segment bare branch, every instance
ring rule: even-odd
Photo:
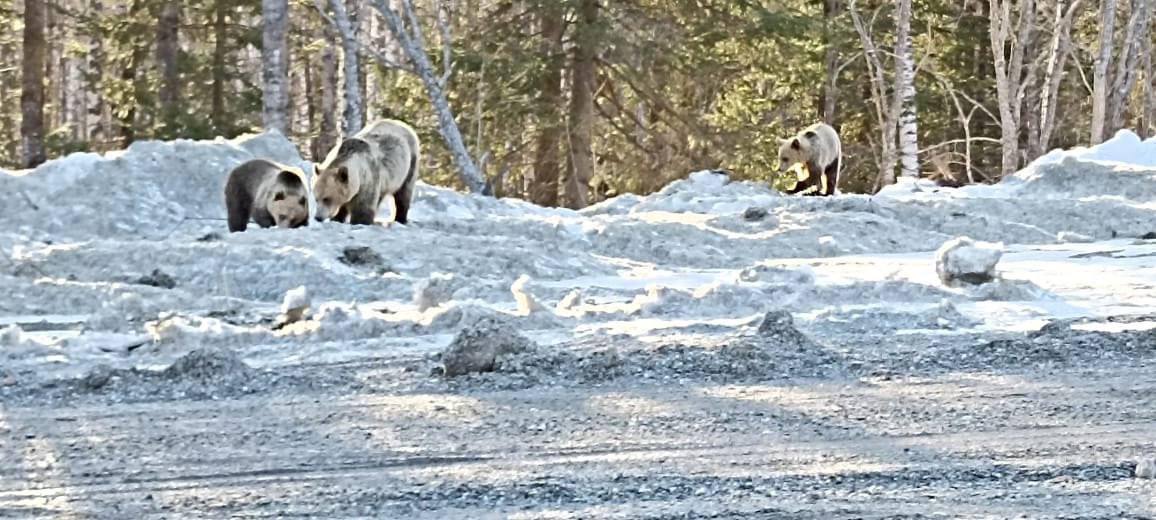
[[[340,20],[344,19],[346,24],[351,24],[344,6],[340,0],[329,0],[330,4],[338,15],[337,19],[327,13],[322,0],[314,0],[314,4],[321,17],[335,30],[344,37],[341,27]],[[413,69],[405,65],[397,63],[387,57],[378,51],[372,46],[363,42],[356,38],[353,42],[361,52],[364,52],[386,69],[395,70],[400,70],[408,73],[415,74]]]

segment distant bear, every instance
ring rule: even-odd
[[[402,122],[394,120],[379,120],[369,125],[353,136],[345,139],[330,151],[323,164],[318,164],[313,185],[314,195],[317,201],[315,216],[318,221],[329,219],[345,222],[348,217],[350,224],[373,224],[379,207],[386,197],[392,195],[395,207],[394,220],[403,224],[407,222],[407,217],[418,178],[418,166],[420,155],[419,139],[411,127]]]
[[[807,172],[807,179],[798,183],[787,193],[794,194],[813,189],[814,193],[806,194],[827,196],[835,194],[841,167],[841,141],[835,129],[825,123],[815,123],[792,138],[781,139],[779,151],[780,171],[789,171],[794,164],[801,163],[805,165]],[[826,181],[825,190],[822,184],[822,180]]]
[[[285,228],[294,228],[307,225],[309,217],[306,182],[303,174],[295,168],[260,159],[252,159],[238,166],[230,172],[224,190],[230,232],[245,231],[250,218],[263,228],[274,226]]]

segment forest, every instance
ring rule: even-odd
[[[1124,127],[1148,137],[1153,126],[1152,11],[1149,0],[1086,2],[1082,0],[821,0],[17,0],[0,7],[0,23],[11,29],[0,34],[0,167],[27,168],[74,151],[110,151],[147,139],[211,139],[276,128],[316,161],[339,139],[380,116],[405,120],[419,130],[424,145],[424,178],[431,183],[529,200],[544,206],[582,207],[618,193],[650,193],[694,170],[723,168],[743,179],[783,183],[777,170],[777,141],[818,120],[837,127],[844,144],[843,192],[872,193],[901,175],[930,177],[949,185],[995,182],[1053,148],[1100,143]]]

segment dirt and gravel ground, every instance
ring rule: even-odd
[[[1060,324],[1034,334],[937,338],[929,336],[822,335],[822,326],[799,334],[790,326],[741,328],[727,337],[679,335],[655,345],[621,344],[613,354],[576,344],[565,351],[589,353],[559,362],[554,354],[524,352],[491,372],[447,381],[429,373],[439,362],[429,356],[399,357],[254,370],[226,350],[196,350],[165,371],[98,369],[82,379],[24,391],[8,388],[0,428],[0,440],[10,456],[0,471],[0,516],[59,518],[373,517],[402,518],[1151,518],[1155,481],[1133,478],[1136,459],[1154,452],[1156,331],[1132,326],[1110,333]],[[807,363],[774,362],[806,349],[824,349],[829,355],[799,355]],[[1132,317],[1121,322],[1136,326],[1156,317]]]

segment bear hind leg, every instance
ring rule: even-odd
[[[408,224],[408,212],[412,203],[413,193],[413,184],[407,184],[393,194],[394,206],[394,221],[403,224]]]
[[[841,166],[841,158],[837,158],[825,168],[823,173],[826,179],[826,188],[824,191],[824,196],[830,196],[834,195],[836,190]]]

